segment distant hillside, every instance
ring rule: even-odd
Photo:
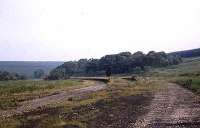
[[[189,50],[181,51],[170,53],[171,54],[176,54],[182,57],[187,58],[192,57],[196,57],[200,56],[200,48],[196,49]]]
[[[71,76],[94,76],[105,75],[105,73],[108,77],[110,74],[116,74],[135,73],[139,73],[144,71],[149,67],[164,67],[170,65],[174,65],[178,64],[182,62],[182,58],[176,55],[171,55],[167,54],[164,52],[160,52],[150,51],[147,55],[139,51],[133,54],[129,52],[123,52],[118,54],[106,55],[102,57],[99,59],[81,59],[77,61],[69,61],[59,66],[50,72],[50,74],[47,79],[63,79],[68,78]]]
[[[26,61],[0,61],[0,71],[7,71],[13,73],[17,73],[21,75],[25,75],[28,78],[33,78],[33,73],[35,70],[42,69],[45,73],[46,74],[47,74],[53,69],[62,64],[64,63],[62,62],[42,62]]]

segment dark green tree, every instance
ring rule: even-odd
[[[36,77],[37,79],[42,78],[45,74],[43,70],[41,69],[39,69],[33,72],[35,73],[33,74],[35,79]]]
[[[151,51],[147,54],[145,54],[139,51],[133,54],[129,52],[122,52],[118,54],[107,55],[102,57],[99,59],[88,59],[90,60],[85,59],[81,59],[78,61],[70,61],[66,62],[62,65],[59,66],[50,72],[49,78],[58,79],[65,79],[71,76],[86,76],[90,75],[91,76],[107,74],[108,71],[112,72],[112,74],[131,73],[137,72],[137,73],[145,71],[145,67],[163,67],[169,65],[178,64],[183,61],[182,60],[180,56],[172,54],[167,54],[163,52],[159,52]]]

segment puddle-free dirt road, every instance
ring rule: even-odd
[[[178,85],[171,83],[167,83],[164,87],[164,88],[160,90],[155,93],[154,98],[151,103],[148,107],[149,110],[148,113],[137,119],[136,123],[130,125],[129,128],[200,128],[200,104],[195,95],[190,91]]]

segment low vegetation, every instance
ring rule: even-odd
[[[41,97],[45,96],[50,95],[63,90],[68,90],[83,87],[88,85],[83,83],[83,82],[76,80],[68,80],[50,81],[42,81],[24,80],[21,80],[17,81],[0,81],[0,109],[5,109],[12,108],[17,106],[19,102],[32,99]]]
[[[168,82],[174,82],[195,92],[200,94],[200,58],[188,58],[182,60],[179,56],[166,54],[162,52],[159,53],[151,52],[146,55],[140,52],[133,54],[126,52],[120,54],[104,56],[100,59],[81,60],[73,62],[67,62],[53,70],[48,77],[51,79],[62,79],[67,78],[70,76],[83,75],[87,76],[92,75],[98,75],[107,74],[109,77],[111,74],[139,72],[143,70],[143,77],[128,77],[123,79],[120,77],[112,76],[105,89],[96,92],[81,96],[74,96],[63,102],[53,103],[33,111],[25,113],[22,115],[0,120],[0,128],[58,128],[101,128],[112,127],[123,128],[128,127],[128,124],[134,123],[134,121],[148,111],[146,107],[151,103],[154,91],[157,91],[163,87],[163,83]],[[67,79],[69,80],[35,81],[24,80],[14,81],[0,81],[0,110],[8,110],[19,105],[20,102],[55,94],[63,90],[67,91],[73,89],[87,86],[91,86],[91,83],[85,83],[84,81]]]
[[[147,76],[152,76],[163,79],[167,80],[171,82],[174,82],[199,94],[200,94],[200,58],[198,57],[194,57],[196,58],[185,58],[183,59],[183,63],[177,64],[179,65],[168,66],[164,68],[154,68],[144,74]]]
[[[154,89],[159,89],[160,85],[156,81],[152,81],[140,80],[136,82],[127,81],[122,79],[114,78],[108,85],[106,89],[93,93],[91,93],[82,97],[73,97],[66,101],[62,103],[49,105],[48,107],[26,114],[22,116],[10,119],[0,120],[0,128],[23,128],[30,127],[47,128],[45,127],[52,128],[61,128],[65,127],[76,128],[89,128],[107,127],[112,122],[113,122],[112,126],[125,127],[132,121],[146,111],[146,109],[140,106],[144,105],[148,105],[150,102],[152,97],[151,92]],[[123,119],[127,121],[121,122],[119,121]],[[134,115],[136,116],[131,116],[131,114]]]
[[[200,94],[200,77],[195,77],[191,76],[193,77],[181,77],[176,79],[175,82],[176,83],[183,86],[184,87],[189,89],[197,93],[198,94]]]

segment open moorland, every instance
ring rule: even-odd
[[[68,80],[42,81],[25,80],[17,81],[4,81],[0,82],[0,116],[0,128],[81,128],[138,128],[153,127],[157,128],[164,127],[174,128],[181,127],[197,128],[200,127],[200,101],[199,97],[200,81],[200,58],[192,58],[188,59],[184,59],[183,63],[173,66],[169,66],[165,68],[152,68],[142,76],[137,77],[137,81],[133,81],[130,79],[123,79],[125,77],[113,76],[109,82],[101,81],[104,77],[100,77],[96,82],[94,78],[88,79],[87,77]]]

